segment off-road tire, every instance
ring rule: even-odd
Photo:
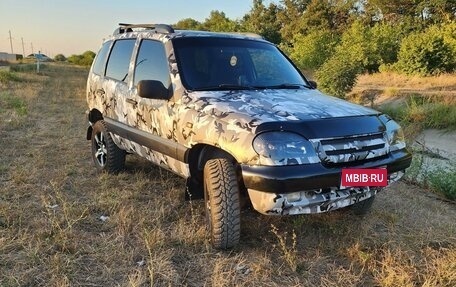
[[[117,146],[112,139],[107,129],[106,124],[103,120],[98,120],[93,126],[92,134],[91,138],[92,148],[92,158],[95,164],[96,168],[100,171],[102,171],[115,174],[122,170],[125,166],[125,162],[126,152],[118,147]]]
[[[206,162],[204,169],[204,192],[205,198],[206,220],[211,236],[212,245],[217,249],[228,249],[233,247],[239,243],[240,233],[240,210],[239,187],[235,168],[231,162],[226,159],[211,159]]]
[[[354,204],[351,207],[352,212],[356,215],[366,215],[371,209],[373,203],[375,199],[375,195],[374,195],[369,198]]]

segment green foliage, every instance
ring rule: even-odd
[[[11,109],[15,111],[18,115],[23,116],[27,114],[27,107],[25,102],[21,99],[13,96],[6,92],[2,92],[1,94],[0,92],[0,112],[4,109]]]
[[[55,61],[58,62],[63,62],[67,60],[65,56],[62,54],[57,54],[54,58]]]
[[[401,27],[397,25],[393,25],[388,23],[377,23],[372,29],[372,39],[375,45],[373,53],[377,54],[377,61],[375,64],[377,70],[380,65],[386,65],[394,63],[397,61],[397,57],[400,47],[400,43],[402,39],[403,35]]]
[[[430,128],[452,130],[456,130],[456,102],[452,101],[446,101],[440,97],[427,97],[420,95],[412,95],[407,98],[405,105],[399,106],[388,106],[380,107],[381,111],[391,116],[395,119],[401,122],[402,125],[407,126],[412,124],[419,125],[423,128]]]
[[[448,169],[439,169],[431,172],[427,175],[427,179],[429,184],[432,189],[444,195],[449,199],[456,200],[456,168],[452,167]]]
[[[453,71],[456,66],[455,53],[450,44],[446,42],[443,33],[439,30],[432,27],[422,32],[416,32],[409,35],[402,41],[396,66],[398,70],[407,74],[428,75],[434,75]]]
[[[202,24],[196,20],[195,20],[191,18],[186,18],[177,22],[174,26],[174,28],[184,30],[201,30],[204,28]]]
[[[278,6],[271,2],[267,8],[264,4],[262,0],[253,0],[253,6],[249,13],[244,16],[241,22],[241,30],[243,31],[256,33],[262,36],[269,41],[278,44],[282,41],[280,31],[281,26],[279,21],[277,20],[277,16],[279,12]]]
[[[328,30],[316,30],[306,35],[298,34],[293,40],[293,48],[290,55],[291,59],[296,63],[299,68],[306,69],[317,70],[326,60],[332,56],[339,41],[338,35]]]
[[[358,74],[362,71],[362,67],[359,62],[351,61],[350,59],[339,53],[331,58],[323,64],[317,72],[316,75],[319,84],[319,88],[323,91],[331,95],[338,96],[336,97],[344,98],[346,93],[350,91],[353,87],[356,82],[356,78]]]
[[[205,30],[217,32],[230,32],[237,31],[239,30],[239,26],[237,22],[230,19],[226,17],[225,13],[215,10],[216,11],[211,11],[210,15],[205,21],[203,24],[204,31]]]
[[[37,68],[37,65],[34,63],[30,64],[22,64],[14,65],[10,66],[10,70],[15,72],[30,73],[35,73]],[[48,68],[48,65],[44,64],[40,64],[40,71],[45,70]]]
[[[81,55],[72,55],[67,58],[68,62],[69,62],[76,65],[87,66],[91,66],[96,54],[94,52],[90,51],[86,51]]]
[[[336,48],[334,55],[327,60],[318,70],[316,74],[319,84],[322,90],[332,95],[339,97],[344,98],[346,93],[350,91],[356,82],[356,77],[370,66],[374,66],[377,60],[374,53],[375,47],[372,41],[368,41],[371,37],[371,30],[359,21],[355,21],[352,25],[342,36],[341,42]]]
[[[10,82],[18,82],[22,80],[14,73],[8,71],[0,70],[0,83],[5,84],[6,84]]]

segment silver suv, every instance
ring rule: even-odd
[[[208,225],[214,247],[223,249],[232,247],[240,241],[240,198],[248,199],[255,210],[268,215],[281,215],[325,212],[349,206],[357,213],[365,213],[370,207],[376,194],[385,186],[400,179],[411,160],[411,154],[406,150],[402,129],[391,118],[377,111],[322,94],[316,88],[316,83],[307,80],[286,56],[276,46],[254,34],[218,33],[198,31],[178,31],[167,25],[141,25],[121,24],[111,37],[105,40],[91,68],[87,84],[88,120],[87,139],[92,141],[92,154],[96,169],[113,173],[123,170],[126,153],[138,155],[185,178],[186,186],[185,195],[193,199],[204,198]],[[382,181],[372,181],[372,172],[376,177]]]

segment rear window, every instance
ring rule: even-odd
[[[96,57],[93,65],[92,72],[99,75],[104,75],[106,59],[109,52],[109,49],[111,45],[112,41],[110,41],[103,44]]]

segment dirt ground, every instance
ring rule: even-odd
[[[359,218],[346,209],[326,214],[288,217],[267,217],[250,210],[243,210],[241,244],[231,251],[222,252],[212,249],[204,225],[202,201],[184,202],[183,180],[134,156],[128,156],[126,171],[116,175],[98,174],[91,161],[90,144],[86,139],[85,69],[67,66],[49,65],[40,76],[29,73],[18,73],[24,81],[5,84],[0,87],[0,286],[456,286],[456,205],[442,201],[419,187],[401,182],[390,187],[378,195],[370,214]],[[12,105],[7,105],[6,98],[19,98],[26,104],[26,113],[21,113]]]

